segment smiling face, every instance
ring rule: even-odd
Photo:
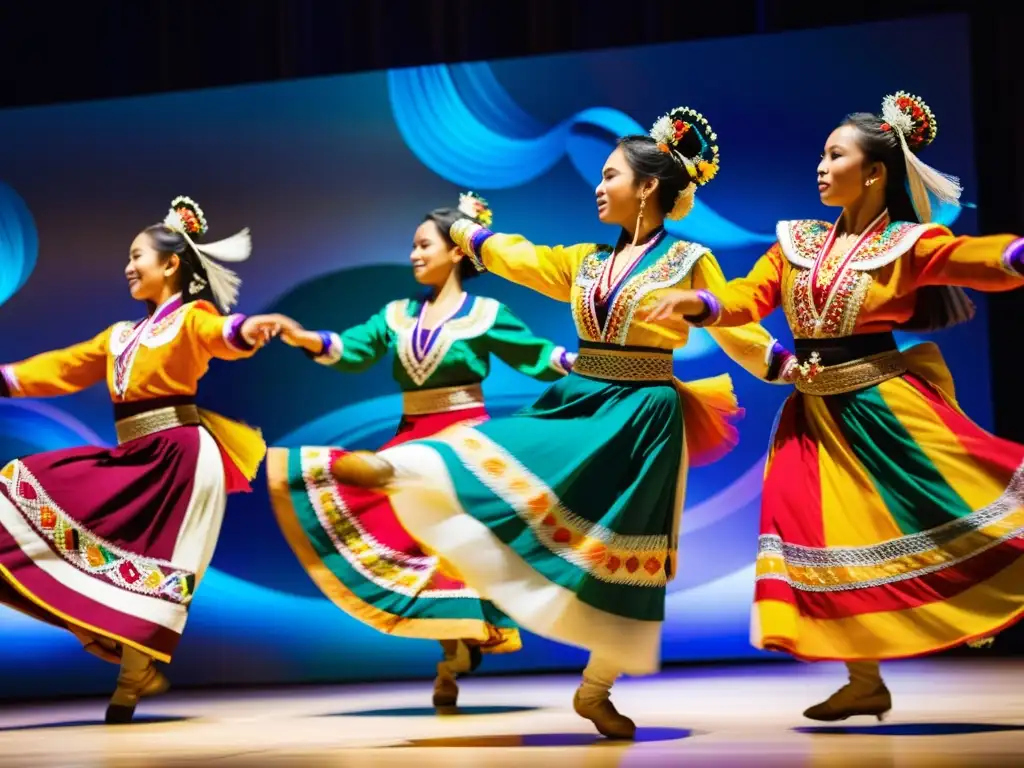
[[[414,235],[413,246],[410,256],[414,277],[420,284],[435,287],[443,286],[464,256],[459,248],[448,243],[435,222],[428,220],[419,225]]]
[[[150,234],[143,232],[138,235],[131,244],[128,264],[125,269],[125,274],[132,297],[140,301],[158,303],[168,290],[168,286],[175,281],[180,264],[179,257],[175,254],[167,255],[160,252]]]
[[[852,125],[843,125],[832,132],[826,142],[823,155],[817,169],[818,187],[821,202],[827,206],[847,208],[858,203],[874,187],[881,193],[885,185],[883,164],[869,161],[860,145],[858,129]]]

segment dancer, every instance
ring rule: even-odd
[[[444,573],[438,559],[425,553],[401,527],[385,494],[337,484],[329,473],[332,462],[345,452],[338,448],[302,447],[293,449],[272,448],[268,456],[268,477],[273,507],[286,538],[314,582],[338,607],[379,631],[397,636],[440,639],[444,655],[437,668],[433,699],[435,707],[446,709],[457,706],[457,676],[477,668],[483,653],[514,652],[522,646],[517,628],[505,615],[454,576]],[[478,272],[448,234],[456,220],[489,224],[493,215],[485,200],[470,193],[461,196],[458,208],[440,208],[428,214],[415,232],[410,258],[415,279],[429,290],[423,298],[392,301],[367,321],[341,333],[307,331],[296,325],[281,335],[286,343],[303,348],[316,361],[345,373],[362,372],[395,349],[394,378],[403,392],[403,414],[396,436],[385,447],[432,435],[457,423],[479,423],[487,418],[481,385],[488,374],[492,354],[526,375],[548,382],[563,377],[576,356],[549,341],[537,337],[499,301],[466,293],[462,284]]]
[[[968,320],[974,311],[961,286],[994,293],[1024,286],[1024,240],[1015,236],[957,237],[930,220],[932,195],[951,204],[959,200],[959,183],[923,163],[916,154],[936,137],[936,118],[921,98],[901,92],[884,99],[881,115],[852,114],[828,137],[817,177],[822,203],[844,209],[835,226],[819,221],[783,221],[777,227],[779,242],[742,278],[704,298],[688,291],[666,295],[650,316],[654,321],[707,310],[716,328],[760,320],[781,304],[797,342],[796,393],[785,403],[774,438],[764,488],[752,640],[756,647],[786,651],[805,660],[845,660],[850,683],[804,713],[810,719],[832,721],[856,715],[884,716],[891,708],[891,695],[880,675],[879,660],[921,655],[988,638],[1020,617],[1024,604],[1024,466],[1024,447],[989,435],[970,420],[956,403],[952,378],[936,345],[928,343],[900,352],[893,330],[935,330]]]
[[[719,169],[717,138],[703,117],[689,108],[678,108],[657,121],[650,135],[622,137],[606,162],[596,192],[599,220],[623,228],[617,246],[540,247],[514,235],[495,234],[471,221],[456,222],[452,237],[479,267],[570,304],[582,345],[572,373],[549,388],[535,404],[512,416],[473,426],[463,425],[374,454],[352,453],[337,459],[331,470],[341,480],[386,489],[402,526],[427,549],[438,553],[472,586],[525,627],[541,635],[588,649],[592,653],[573,706],[608,737],[633,739],[636,725],[612,706],[609,689],[620,673],[645,674],[658,670],[666,584],[673,577],[687,466],[716,460],[735,444],[737,432],[729,420],[739,414],[728,375],[686,384],[674,379],[672,350],[686,346],[688,328],[677,331],[639,321],[636,310],[657,300],[658,292],[677,284],[715,290],[726,282],[707,248],[667,235],[663,219],[683,217],[692,208],[696,186],[709,182]],[[754,375],[774,380],[785,359],[763,327],[711,331],[724,350]]]
[[[118,446],[62,449],[11,460],[0,472],[0,601],[50,624],[71,630],[89,651],[122,667],[106,716],[107,723],[129,723],[139,698],[163,692],[169,683],[152,661],[169,662],[183,632],[190,604],[216,545],[228,493],[248,489],[266,449],[258,431],[195,407],[196,389],[212,358],[231,360],[248,357],[276,333],[283,317],[220,315],[235,303],[240,282],[236,274],[218,262],[246,260],[251,248],[248,229],[219,242],[199,244],[208,227],[203,212],[190,198],[176,197],[164,222],[144,229],[132,242],[125,274],[132,297],[147,304],[148,318],[115,324],[88,341],[0,367],[0,394],[11,397],[49,397],[75,393],[106,379],[113,400]]]

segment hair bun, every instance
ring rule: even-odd
[[[882,131],[895,130],[901,135],[910,149],[916,152],[932,143],[937,135],[937,122],[931,109],[924,100],[917,96],[903,91],[884,97],[882,104]]]
[[[204,213],[199,205],[192,199],[186,196],[178,196],[171,203],[170,210],[172,214],[176,214],[181,223],[181,229],[191,237],[203,237],[209,229]]]
[[[657,120],[650,131],[650,135],[662,150],[670,153],[684,165],[692,180],[701,187],[716,176],[720,166],[720,156],[716,133],[703,115],[692,108],[679,106]],[[689,152],[683,147],[688,144],[693,147],[694,143],[686,140],[691,133],[697,141],[697,147]]]
[[[490,227],[493,221],[493,211],[486,200],[470,191],[460,194],[457,210],[462,214],[477,221],[484,227]]]

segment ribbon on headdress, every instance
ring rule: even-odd
[[[247,260],[252,250],[251,237],[248,227],[225,239],[209,243],[198,244],[191,237],[182,216],[172,202],[172,207],[162,223],[170,229],[181,234],[197,256],[206,276],[214,301],[222,311],[227,312],[237,303],[241,278],[233,271],[220,262],[237,263]]]
[[[931,111],[920,98],[900,92],[885,97],[882,106],[882,119],[896,134],[900,143],[906,163],[909,191],[913,205],[920,221],[925,224],[932,220],[932,206],[929,193],[933,195],[940,201],[958,206],[962,189],[958,178],[941,172],[920,160],[908,144],[908,137],[912,137],[915,126],[913,116],[897,103],[900,97],[907,99],[924,112],[934,121]]]

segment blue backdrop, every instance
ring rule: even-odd
[[[849,111],[878,109],[883,95],[903,88],[926,97],[942,123],[927,161],[962,178],[969,198],[974,189],[966,21],[950,17],[893,24],[377,73],[6,112],[0,122],[0,361],[10,361],[84,339],[114,321],[139,316],[121,275],[129,244],[137,231],[162,217],[175,194],[196,197],[210,217],[212,238],[251,226],[256,253],[243,267],[243,311],[285,310],[309,326],[342,330],[413,288],[407,256],[413,231],[427,209],[456,203],[459,191],[470,188],[490,198],[497,228],[547,243],[614,240],[617,235],[597,222],[592,191],[614,136],[646,130],[660,114],[683,102],[707,114],[721,138],[723,169],[676,231],[712,246],[728,275],[742,274],[772,241],[776,219],[833,216],[816,200],[815,167],[827,133]],[[323,599],[298,565],[272,521],[262,475],[252,495],[232,498],[215,561],[200,590],[172,674],[177,683],[292,681],[430,675],[438,650],[433,643],[384,637],[354,621]],[[699,331],[676,363],[683,379],[732,372],[746,414],[740,446],[722,462],[693,472],[683,527],[680,577],[671,586],[665,635],[666,660],[752,657],[747,640],[762,463],[772,421],[787,391],[749,378]],[[200,394],[205,405],[261,426],[272,444],[330,443],[372,448],[391,436],[401,407],[386,364],[349,378],[309,363],[296,351],[278,344],[245,363],[215,365]],[[81,652],[71,637],[0,607],[0,695],[109,689],[115,670]],[[0,459],[70,445],[114,440],[108,394],[100,388],[56,401],[0,401]],[[939,337],[969,414],[988,427],[991,420],[984,300],[976,322]],[[574,348],[575,335],[566,307],[486,275],[472,289],[506,302],[536,330]],[[523,652],[487,660],[488,670],[564,668],[581,662],[581,652],[528,636]],[[484,387],[493,413],[507,412],[528,402],[542,387],[500,365]],[[943,57],[921,56],[914,40],[941,41]],[[957,231],[973,233],[976,217],[966,208],[955,222]],[[785,341],[790,339],[780,312],[766,324]]]

